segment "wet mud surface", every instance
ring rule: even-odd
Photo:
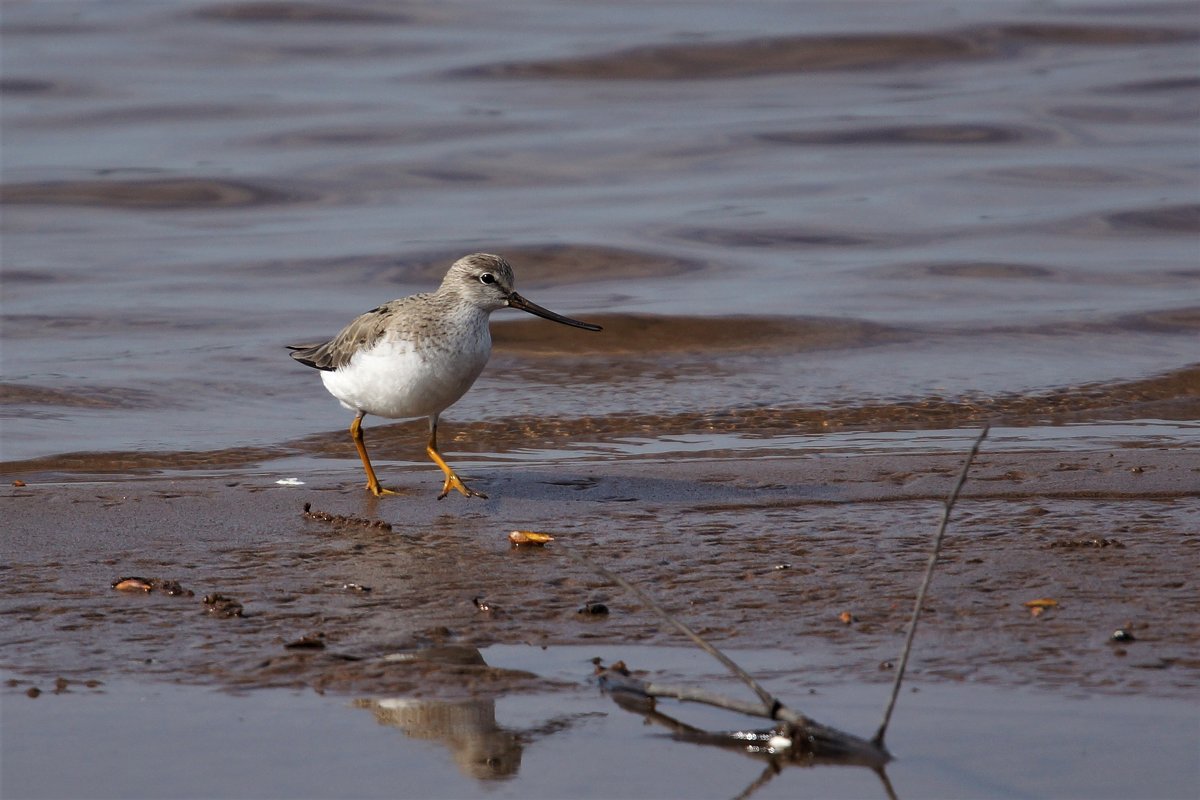
[[[492,644],[681,644],[679,637],[633,599],[555,550],[567,546],[643,586],[721,647],[790,649],[811,670],[814,684],[888,680],[945,494],[960,462],[954,455],[799,459],[710,459],[671,464],[577,464],[555,472],[519,467],[480,470],[468,477],[493,498],[482,502],[453,497],[439,503],[430,470],[386,471],[399,496],[372,501],[353,476],[347,486],[313,476],[305,487],[280,487],[263,478],[128,481],[7,487],[2,500],[9,526],[4,545],[0,611],[5,621],[3,667],[22,674],[85,680],[112,673],[227,686],[307,686],[321,689],[454,696],[481,691],[520,691],[543,684],[535,675],[488,667],[470,653]],[[1117,450],[1072,454],[981,455],[955,516],[918,640],[913,676],[1104,693],[1188,696],[1200,685],[1200,532],[1195,523],[1200,505],[1195,454],[1175,451]],[[542,548],[513,547],[507,535],[514,529],[552,533],[554,540]],[[112,585],[127,576],[143,576],[151,590]]]

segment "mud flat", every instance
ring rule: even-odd
[[[543,531],[649,589],[723,646],[792,648],[822,661],[819,681],[879,679],[880,664],[894,656],[941,502],[959,464],[957,453],[764,458],[703,458],[573,463],[552,472],[536,465],[473,465],[466,470],[492,500],[436,499],[436,469],[385,470],[401,496],[374,501],[361,490],[355,470],[303,475],[300,486],[277,485],[282,475],[144,479],[5,487],[2,605],[6,631],[3,665],[18,672],[82,679],[115,672],[223,685],[455,691],[461,678],[382,660],[388,653],[447,645],[623,643],[678,644],[675,636],[631,599],[549,547],[513,549],[506,536],[513,529]],[[1182,696],[1200,686],[1200,601],[1194,587],[1200,568],[1200,465],[1193,450],[1120,449],[1062,453],[982,453],[956,512],[923,630],[914,674],[1076,690]],[[113,581],[131,576],[178,583],[185,593],[114,590]],[[218,594],[241,604],[238,615],[223,615],[203,600]],[[1024,602],[1047,597],[1058,602],[1035,617]],[[603,602],[611,612],[601,618],[578,612],[590,602]],[[494,675],[480,679],[520,684],[526,677]],[[1111,641],[1115,629],[1126,629],[1131,641]],[[287,646],[318,635],[320,646]]]
[[[625,661],[648,674],[735,690],[718,668],[645,609],[560,553],[565,544],[645,587],[805,712],[860,735],[876,724],[930,537],[961,456],[951,453],[571,461],[564,468],[471,462],[464,471],[492,500],[436,499],[438,473],[426,467],[384,470],[400,496],[375,501],[360,486],[356,467],[293,477],[274,473],[53,483],[6,486],[0,612],[4,619],[4,714],[23,734],[4,737],[6,784],[21,796],[130,795],[120,771],[94,774],[81,766],[131,749],[150,754],[155,789],[197,796],[322,796],[350,785],[359,796],[390,796],[398,768],[422,796],[491,796],[496,781],[516,781],[529,796],[605,796],[734,795],[754,782],[762,765],[668,740],[610,703],[588,683],[592,657]],[[1199,469],[1193,450],[1125,448],[1058,453],[1000,452],[981,455],[958,506],[918,639],[910,681],[889,741],[900,758],[888,772],[900,795],[1007,796],[1012,793],[1182,796],[1195,782],[1196,719],[1178,700],[1194,697],[1200,682]],[[805,790],[828,796],[887,796],[870,770],[786,770],[760,796]],[[513,548],[506,535],[515,529],[549,532],[557,538],[545,547]],[[1097,731],[1129,732],[1115,759]],[[223,771],[196,770],[198,754],[231,765]],[[744,724],[701,713],[698,723],[719,729]]]

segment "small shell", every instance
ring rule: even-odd
[[[1027,601],[1023,605],[1029,608],[1051,608],[1060,605],[1056,599],[1048,598],[1039,598]]]
[[[148,579],[139,577],[120,577],[111,584],[112,588],[119,591],[135,591],[150,592],[153,588],[152,582]]]
[[[508,538],[514,546],[520,546],[524,545],[535,546],[543,546],[548,542],[553,541],[553,537],[548,534],[530,531],[526,531],[514,530],[508,534]]]

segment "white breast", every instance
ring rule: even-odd
[[[390,332],[370,349],[356,353],[349,364],[335,371],[323,371],[321,375],[326,388],[348,409],[393,419],[426,417],[439,413],[461,398],[474,382],[486,364],[490,354],[491,342],[487,313],[475,311],[440,320],[441,324],[415,342]]]

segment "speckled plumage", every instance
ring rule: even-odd
[[[441,458],[436,446],[438,415],[464,395],[487,363],[492,345],[488,321],[493,311],[510,306],[571,326],[598,331],[599,327],[563,317],[531,303],[516,292],[512,267],[500,256],[478,253],[461,258],[451,266],[437,291],[393,300],[357,317],[332,339],[321,344],[288,346],[294,359],[319,370],[326,388],[347,408],[357,413],[350,430],[368,476],[368,487],[375,495],[389,493],[378,485],[362,440],[360,422],[366,414],[395,418],[429,417],[431,433],[427,454],[443,469],[446,479],[441,498],[453,487],[467,496],[483,496],[466,488]]]

